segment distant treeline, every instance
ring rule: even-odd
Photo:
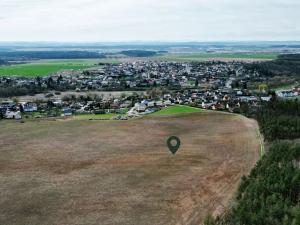
[[[8,81],[8,83],[4,83],[0,84],[0,97],[12,97],[16,96],[33,95],[45,92],[50,90],[61,91],[74,90],[75,86],[70,85],[66,84],[62,85],[60,83],[62,79],[62,76],[60,76],[57,81],[52,81],[54,80],[50,77],[48,78],[45,84],[45,86],[41,84],[41,78],[39,77],[34,78],[36,79],[37,84],[28,84],[21,87],[15,86],[11,86]]]
[[[128,51],[123,51],[120,53],[130,57],[151,57],[156,55],[158,53],[154,51],[138,50],[126,50]]]
[[[237,194],[236,203],[226,214],[216,220],[211,217],[206,218],[205,225],[300,225],[300,149],[300,145],[283,142],[276,142],[271,147],[268,154],[261,159],[248,177],[243,177]]]
[[[250,70],[255,70],[266,76],[287,75],[296,75],[300,76],[300,54],[286,54],[282,55],[279,55],[277,59],[273,61],[255,63],[249,64],[246,68]]]
[[[0,97],[5,97],[3,98],[9,97],[16,96],[33,95],[44,92],[47,89],[35,86],[30,86],[32,87],[0,87]]]
[[[0,57],[4,60],[21,60],[42,59],[76,59],[95,58],[103,58],[107,57],[104,54],[96,52],[82,51],[14,51],[12,52],[0,52]]]
[[[0,58],[0,65],[6,65],[8,63],[6,61]]]

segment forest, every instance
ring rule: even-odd
[[[104,54],[96,52],[80,51],[14,51],[8,52],[2,51],[4,52],[0,52],[0,58],[7,61],[29,60],[40,59],[80,59],[99,58],[103,58],[107,57]]]
[[[2,65],[6,65],[8,63],[6,61],[0,58],[0,67]]]
[[[262,133],[271,146],[248,176],[243,177],[235,198],[234,202],[226,212],[216,218],[209,216],[206,218],[205,225],[300,225],[300,144],[296,138],[300,138],[300,102],[296,101],[286,101],[274,99],[271,102],[263,104],[256,115]]]
[[[122,51],[121,54],[123,54],[129,57],[151,57],[156,55],[157,53],[154,51],[138,50],[129,50],[125,51]]]
[[[262,105],[255,116],[255,117],[259,123],[261,131],[267,141],[272,141],[278,139],[291,139],[300,138],[300,102],[296,99],[297,100],[282,101],[284,100],[273,99],[273,101],[265,103]]]
[[[257,71],[261,74],[271,77],[281,75],[299,76],[300,74],[300,54],[282,54],[284,55],[279,55],[277,59],[272,61],[262,62],[257,62],[247,65],[247,69],[251,70],[255,70]]]

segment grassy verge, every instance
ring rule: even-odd
[[[97,114],[99,115],[92,114],[76,115],[72,117],[75,120],[110,120],[118,116],[120,114],[115,114],[111,113],[113,114]]]

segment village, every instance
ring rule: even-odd
[[[256,71],[247,70],[244,62],[218,62],[188,63],[170,62],[138,61],[129,63],[99,65],[98,67],[82,71],[63,71],[47,77],[26,78],[16,77],[0,77],[0,86],[9,87],[13,90],[23,89],[30,90],[39,90],[43,92],[44,98],[33,98],[29,101],[21,101],[16,97],[3,99],[0,103],[0,118],[13,119],[55,117],[67,117],[77,115],[97,115],[114,114],[114,119],[126,120],[130,118],[138,117],[155,112],[163,108],[174,105],[184,105],[211,110],[218,110],[239,113],[246,109],[255,110],[262,101],[269,101],[271,97],[264,88],[259,92],[249,90],[248,85],[252,82],[264,82],[265,78]],[[89,94],[99,91],[129,91],[133,91],[131,95],[122,94],[118,96],[103,96],[103,94]],[[298,95],[298,90],[286,90],[276,93],[280,97],[294,97]],[[60,95],[66,91],[73,91],[81,94]]]

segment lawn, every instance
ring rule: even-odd
[[[93,114],[89,114],[77,115],[73,116],[73,119],[76,120],[91,120],[89,119],[96,120],[110,120],[116,117],[121,114],[116,114],[113,113],[109,114],[96,114],[98,115]]]
[[[276,88],[273,89],[276,91],[281,91],[293,89],[296,85],[295,83],[291,84],[284,84]]]
[[[150,115],[158,116],[165,115],[172,115],[185,113],[189,113],[204,112],[205,110],[188,106],[183,106],[179,105],[177,106],[173,106],[165,108]]]
[[[81,59],[79,60],[45,60],[35,61],[25,64],[14,65],[8,66],[4,66],[0,67],[0,76],[8,75],[24,76],[29,77],[42,76],[46,76],[59,71],[66,70],[80,70],[89,68],[94,67],[97,63],[101,62],[108,63],[117,63],[117,60],[105,59],[91,59],[85,60]]]
[[[199,53],[195,54],[168,54],[163,56],[159,56],[155,58],[162,60],[181,61],[203,61],[211,59],[236,59],[263,60],[272,60],[277,58],[278,54],[274,53]]]

